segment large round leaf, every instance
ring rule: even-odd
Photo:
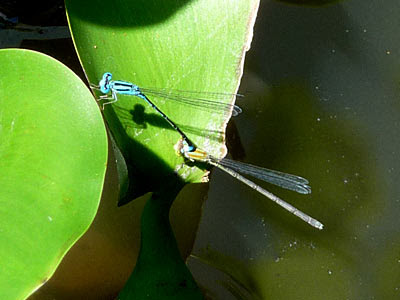
[[[85,232],[95,215],[101,194],[105,172],[107,156],[107,143],[104,125],[98,108],[89,91],[78,77],[58,61],[40,53],[24,50],[9,49],[0,51],[0,239],[0,299],[20,299],[26,297],[48,280],[66,252],[79,237]]]

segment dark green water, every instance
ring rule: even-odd
[[[196,246],[197,252],[208,245],[215,250],[238,259],[244,264],[255,293],[260,299],[400,299],[400,186],[399,182],[400,110],[400,6],[397,0],[352,0],[321,7],[299,7],[271,1],[262,1],[256,24],[252,46],[246,57],[246,67],[240,90],[249,96],[237,103],[245,110],[235,121],[246,155],[246,162],[303,176],[310,180],[313,190],[311,196],[304,196],[265,185],[271,191],[324,223],[326,229],[319,231],[315,230],[232,178],[214,169],[209,196]],[[192,261],[198,280],[208,286],[213,286],[215,278],[225,278],[218,274],[211,278],[208,269]],[[216,293],[226,300],[229,294],[216,287]]]

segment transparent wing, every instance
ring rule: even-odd
[[[281,187],[287,189],[303,194],[307,194],[311,193],[311,189],[308,184],[308,180],[302,177],[260,167],[244,163],[226,159],[219,160],[213,157],[212,160],[221,165],[232,169],[240,173],[249,175],[253,177],[264,181]]]
[[[237,94],[226,93],[208,92],[184,91],[180,90],[174,90],[151,88],[139,88],[143,93],[147,95],[151,95],[171,100],[176,101],[196,107],[207,110],[218,110],[222,111],[226,113],[232,111],[232,115],[236,116],[243,111],[239,106],[231,104],[225,103],[224,104],[224,100],[229,100],[235,97],[243,97],[243,95]]]

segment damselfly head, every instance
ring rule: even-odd
[[[100,91],[104,94],[105,94],[109,93],[110,89],[110,82],[112,78],[112,74],[108,72],[107,72],[103,74],[102,78],[99,83]]]
[[[191,147],[188,143],[188,142],[182,139],[179,142],[179,144],[178,149],[181,155],[187,158],[186,153],[189,153],[191,151]]]
[[[183,139],[182,144],[180,151],[181,155],[185,157],[187,159],[191,161],[195,161],[206,162],[209,160],[209,155],[203,150],[198,148],[194,148],[185,141]]]

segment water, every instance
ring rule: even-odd
[[[282,212],[242,185],[218,171],[213,174],[208,201],[195,250],[203,249],[207,244],[218,251],[244,261],[258,296],[267,299],[320,299],[321,294],[326,299],[400,299],[399,281],[400,262],[400,186],[397,181],[399,177],[400,121],[400,54],[399,23],[400,7],[396,0],[378,1],[349,0],[325,7],[298,7],[272,1],[262,1],[251,49],[246,58],[246,71],[241,87],[242,91],[251,90],[252,95],[243,106],[244,112],[241,117],[235,120],[246,152],[246,162],[300,175],[310,180],[313,192],[309,197],[268,187],[272,192],[324,222],[325,228],[320,232],[308,228],[289,214]],[[210,270],[193,264],[200,282]]]

